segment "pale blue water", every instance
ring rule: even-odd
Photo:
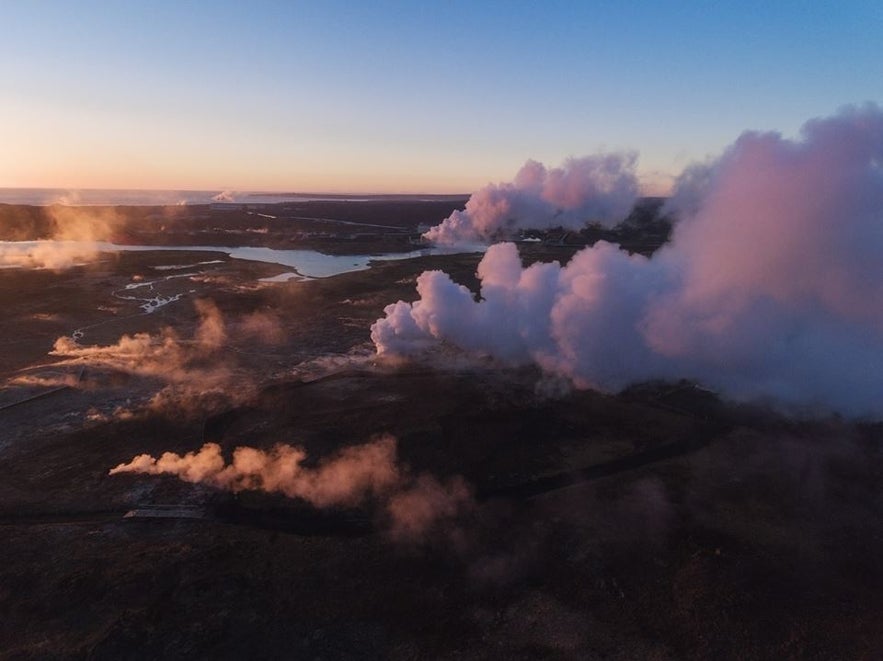
[[[121,245],[102,241],[90,242],[45,240],[41,241],[0,241],[0,267],[22,267],[22,256],[34,253],[45,253],[54,249],[71,254],[82,254],[87,262],[89,253],[133,251],[211,252],[228,254],[231,258],[277,264],[291,268],[299,275],[310,278],[323,278],[343,273],[369,269],[371,261],[394,261],[436,254],[449,254],[457,252],[479,252],[485,250],[485,246],[465,248],[425,248],[409,252],[378,255],[329,255],[313,250],[284,250],[261,247],[177,246]]]

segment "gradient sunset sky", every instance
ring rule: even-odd
[[[528,157],[556,166],[565,158],[605,150],[636,150],[645,192],[661,192],[688,163],[717,153],[745,129],[777,130],[792,136],[807,118],[830,114],[843,104],[883,100],[883,2],[535,2],[30,2],[0,1],[3,37],[0,41],[0,187],[221,189],[332,192],[468,192],[490,181],[508,180]]]

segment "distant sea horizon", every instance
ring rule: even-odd
[[[44,188],[0,188],[0,204],[46,206],[57,204],[68,206],[156,206],[195,205],[217,203],[246,204],[267,204],[283,202],[318,201],[422,200],[427,201],[440,201],[467,198],[470,193],[454,194],[415,194],[305,193],[216,190],[80,189]]]

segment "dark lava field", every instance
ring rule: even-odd
[[[449,350],[412,362],[381,360],[374,354],[369,328],[390,302],[415,299],[414,280],[426,269],[442,269],[473,289],[480,254],[438,255],[372,263],[371,269],[322,278],[263,283],[290,268],[213,253],[156,251],[107,253],[65,269],[0,269],[0,659],[633,659],[878,658],[883,647],[883,424],[826,417],[795,420],[757,405],[733,404],[688,382],[640,384],[616,395],[569,388],[532,369],[511,369]],[[398,536],[380,498],[327,506],[253,489],[231,491],[166,475],[108,472],[140,454],[185,453],[216,442],[227,458],[239,445],[267,449],[280,442],[304,449],[309,467],[382,435],[396,438],[396,462],[405,475],[463,484],[465,498],[414,536]],[[262,245],[315,248],[352,255],[409,250],[418,224],[446,214],[453,202],[369,210],[364,203],[340,202],[290,213],[313,220],[297,229],[242,212],[152,210],[171,219],[154,245],[230,245],[230,232]],[[588,234],[523,245],[522,259],[566,260]],[[115,210],[115,233],[148,243],[143,211]],[[661,242],[657,229],[618,238],[636,251],[650,252]],[[146,314],[133,293],[147,288],[164,304]],[[320,217],[376,227],[325,229]],[[65,350],[58,338],[72,338],[92,351]],[[5,239],[40,238],[27,228]]]

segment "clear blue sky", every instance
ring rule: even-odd
[[[883,102],[883,2],[511,2],[53,2],[0,0],[0,90],[0,186],[167,188],[226,188],[242,190],[406,191],[469,191],[489,181],[509,179],[527,157],[553,164],[601,149],[628,149],[640,152],[639,169],[649,185],[663,183],[688,163],[718,152],[744,129],[776,129],[792,135],[807,118],[829,114],[845,103]]]

